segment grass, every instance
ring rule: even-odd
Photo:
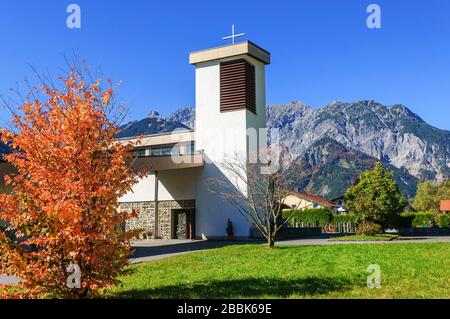
[[[291,231],[287,232],[281,232],[277,235],[277,239],[280,240],[296,239],[303,238],[307,238],[311,237],[320,236],[321,234],[321,232],[309,232],[295,231],[289,232]]]
[[[270,251],[262,245],[250,245],[229,246],[207,251],[172,257],[166,259],[130,266],[136,272],[122,279],[123,285],[114,287],[107,297],[132,298],[324,298],[448,298],[450,289],[450,243],[407,243],[390,245],[371,245],[367,244],[319,246],[279,246]],[[373,289],[367,288],[367,267],[371,264],[380,264],[382,287]]]
[[[330,241],[390,241],[399,238],[399,235],[393,234],[380,234],[371,236],[367,235],[355,235],[343,236],[335,237],[328,240]]]

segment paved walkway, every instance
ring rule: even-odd
[[[156,260],[178,255],[207,250],[233,245],[252,244],[265,243],[261,240],[231,241],[215,241],[193,240],[141,240],[139,241],[133,241],[132,244],[134,251],[132,258],[130,258],[130,263],[137,263]],[[390,241],[356,242],[345,242],[329,241],[329,236],[323,236],[315,238],[309,238],[277,241],[276,245],[306,246],[321,245],[365,244],[369,243],[378,244],[418,243],[426,243],[445,242],[450,243],[450,236],[425,236],[403,237],[399,240]],[[17,278],[0,275],[0,284],[17,284]]]

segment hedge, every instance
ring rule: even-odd
[[[450,228],[450,214],[448,213],[441,213],[443,214],[438,214],[435,219],[436,225],[440,228]]]
[[[295,227],[302,224],[308,227],[326,227],[330,225],[348,224],[349,223],[353,225],[357,223],[356,215],[350,214],[345,215],[332,213],[330,209],[323,208],[317,209],[293,210],[283,211],[283,220],[293,215],[288,224],[289,227]],[[398,220],[398,224],[399,228],[450,228],[450,214],[446,213],[422,212],[409,212],[401,214]]]
[[[291,217],[288,223],[288,227],[295,227],[296,224],[300,224],[302,223],[312,227],[324,227],[329,225],[332,219],[332,213],[329,209],[323,208],[319,208],[317,209],[291,210],[285,211],[283,213],[283,219],[288,219],[291,215]]]
[[[401,228],[436,228],[434,227],[443,228],[450,228],[450,214],[445,213],[425,212],[418,212],[414,213],[403,213],[400,215],[399,226]]]
[[[356,216],[352,214],[333,214],[332,221],[333,224],[345,223],[349,223],[356,224],[357,220]]]
[[[344,224],[348,223],[355,224],[356,222],[356,216],[349,214],[344,215],[331,213],[331,210],[324,208],[320,208],[316,209],[294,210],[290,210],[283,212],[283,219],[288,219],[292,214],[292,216],[288,224],[289,227],[295,227],[295,225],[303,224],[312,227],[325,227],[331,225]]]

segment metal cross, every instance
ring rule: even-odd
[[[245,35],[245,33],[235,34],[235,27],[233,23],[232,28],[232,35],[228,36],[222,38],[223,40],[232,39],[232,44],[236,43],[235,42],[235,38],[237,37],[240,37]]]

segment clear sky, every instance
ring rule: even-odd
[[[246,32],[245,40],[249,39],[272,53],[272,63],[267,69],[267,100],[269,104],[299,100],[317,108],[335,100],[349,102],[362,99],[373,99],[388,105],[399,103],[407,106],[431,124],[443,129],[450,129],[450,0],[367,0],[224,1],[74,0],[0,0],[0,93],[9,95],[9,88],[33,73],[27,64],[54,72],[65,64],[62,54],[75,50],[92,64],[101,66],[105,75],[115,80],[124,80],[120,90],[121,97],[130,107],[130,119],[142,119],[152,107],[164,115],[182,106],[194,106],[194,68],[188,64],[188,52],[225,44],[220,38],[231,33],[231,24],[236,24],[237,32]],[[81,5],[81,30],[69,29],[66,25],[66,8],[71,2]],[[368,29],[366,8],[371,2],[381,5],[382,29]],[[6,118],[5,111],[0,110],[0,117]]]

